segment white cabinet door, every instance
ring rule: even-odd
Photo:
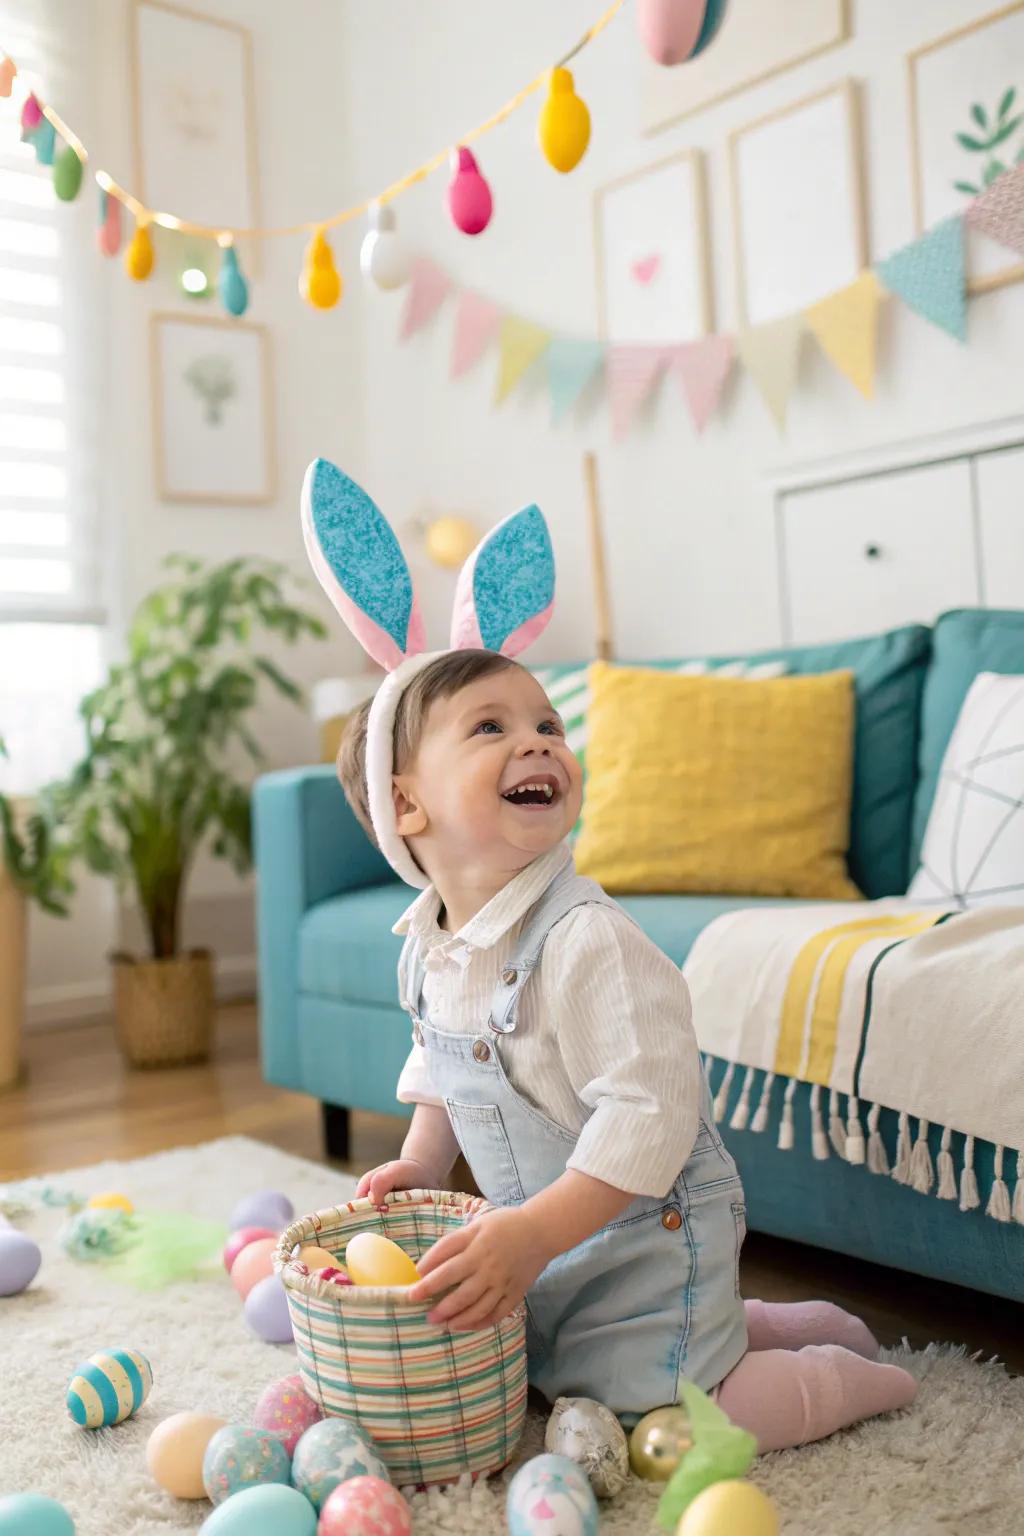
[[[1024,447],[979,456],[976,461],[977,489],[980,512],[982,575],[984,599],[987,606],[1024,609]]]
[[[945,609],[979,604],[979,587],[969,468],[965,461],[956,461],[788,493],[783,497],[781,515],[784,625],[791,643],[815,643],[859,636],[915,621],[930,623]]]

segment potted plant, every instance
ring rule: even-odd
[[[288,600],[284,567],[243,557],[216,566],[176,555],[165,562],[170,577],[137,608],[127,635],[127,656],[79,706],[88,740],[84,756],[58,791],[76,849],[92,871],[110,877],[137,899],[149,938],[150,954],[140,959],[121,953],[113,955],[118,1043],[133,1066],[161,1066],[206,1058],[212,1037],[213,993],[211,958],[208,950],[181,951],[181,916],[184,893],[195,856],[204,844],[242,873],[251,865],[250,781],[261,753],[249,727],[263,684],[296,703],[302,692],[255,644],[269,638],[290,642],[327,634],[320,621]]]
[[[14,1086],[21,1076],[21,1043],[24,1014],[27,955],[27,903],[34,900],[42,909],[57,915],[67,915],[67,900],[73,889],[69,871],[70,850],[55,817],[53,806],[44,793],[36,803],[0,794],[0,1091]],[[6,746],[0,737],[0,756],[7,757]]]

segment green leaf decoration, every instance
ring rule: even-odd
[[[984,152],[987,146],[985,143],[972,136],[965,133],[958,132],[955,136],[957,142],[964,148],[972,152]]]
[[[982,189],[974,184],[964,181],[957,181],[953,183],[955,189],[967,195],[973,196],[979,194]]]
[[[1003,119],[1011,109],[1016,99],[1017,92],[1015,87],[1011,86],[1006,91],[1000,101],[997,111],[997,115],[999,119]]]
[[[994,159],[986,165],[984,173],[984,183],[987,188],[990,185],[1002,175],[1007,168],[1000,160]]]
[[[668,1483],[658,1505],[657,1519],[664,1529],[674,1532],[687,1506],[706,1488],[717,1482],[742,1477],[749,1469],[757,1454],[757,1444],[754,1436],[732,1424],[724,1412],[693,1383],[683,1382],[680,1387],[680,1400],[690,1418],[694,1444],[692,1449],[683,1457]]]
[[[970,110],[972,118],[982,129],[987,130],[988,124],[987,114],[982,106],[978,103],[973,103]]]
[[[989,141],[989,149],[997,147],[1004,142],[1017,130],[1024,119],[1024,114],[1011,118]]]

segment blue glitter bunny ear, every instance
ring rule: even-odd
[[[425,651],[425,630],[408,566],[393,530],[366,492],[327,460],[318,457],[307,469],[301,495],[301,523],[307,553],[316,575],[338,613],[371,658],[390,672],[406,659]]]
[[[483,539],[464,566],[457,585],[451,632],[451,648],[485,648],[512,658],[531,644],[548,624],[552,612],[555,589],[554,557],[548,528],[541,510],[532,504],[505,519]]]

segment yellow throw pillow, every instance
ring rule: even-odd
[[[849,672],[755,680],[708,675],[686,676],[598,663],[591,667],[587,791],[576,857],[578,870],[617,892],[683,892],[849,899],[861,896],[848,874],[845,857],[849,840],[854,714],[853,674]]]

